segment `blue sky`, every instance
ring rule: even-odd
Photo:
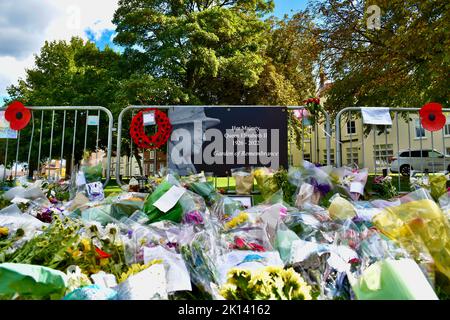
[[[306,0],[275,0],[275,8],[274,15],[281,18],[282,17],[286,14],[291,14],[293,10],[294,12],[298,11],[302,9],[305,9],[308,1]]]

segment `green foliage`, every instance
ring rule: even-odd
[[[123,106],[118,108],[115,98],[116,89],[122,78],[128,75],[124,73],[126,62],[122,56],[108,48],[102,51],[97,48],[94,43],[86,42],[79,38],[72,38],[71,42],[61,41],[46,42],[35,59],[35,67],[26,71],[26,80],[19,80],[18,84],[8,88],[9,98],[7,103],[13,100],[18,100],[29,106],[104,106],[110,109],[117,116]],[[51,111],[43,113],[35,111],[31,122],[21,133],[22,137],[19,150],[19,161],[27,161],[29,150],[37,150],[42,133],[42,140],[41,161],[46,159],[50,153],[50,140],[52,125],[54,132],[52,147],[52,158],[59,158],[61,153],[63,124],[64,115],[62,111],[55,112],[54,119]],[[81,159],[84,147],[86,112],[78,112],[75,143],[75,161]],[[75,131],[75,111],[68,110],[66,114],[64,158],[71,159],[72,141]],[[107,145],[107,134],[106,117],[103,112],[100,119],[99,136],[99,147],[104,149]],[[38,167],[38,157],[37,152],[32,152],[30,160],[31,173]],[[96,146],[96,139],[88,138],[86,145],[87,150],[94,150]],[[17,142],[10,141],[9,150],[15,151]],[[89,136],[95,130],[90,127]],[[41,115],[43,122],[41,133]],[[31,137],[34,126],[33,140]],[[97,114],[91,111],[90,115]],[[15,160],[9,156],[10,161]]]
[[[288,173],[286,169],[281,168],[281,169],[276,172],[271,178],[276,186],[283,191],[283,200],[289,204],[293,204],[293,199],[294,195],[297,190],[297,186],[294,185],[290,183],[288,177]]]
[[[292,22],[286,19],[282,21],[271,20],[263,21],[262,17],[273,9],[273,1],[261,0],[227,1],[167,1],[136,0],[132,1],[119,1],[119,6],[114,18],[118,34],[114,41],[126,48],[124,55],[141,61],[141,74],[150,74],[155,78],[170,82],[170,88],[176,92],[177,103],[192,104],[232,104],[295,105],[315,88],[312,79],[312,55],[302,55],[307,51],[312,35],[307,28],[311,26],[311,18],[301,15],[296,15]]]
[[[328,94],[328,99],[325,105],[327,109],[335,113],[344,107],[353,106],[419,107],[428,102],[433,101],[449,105],[448,89],[450,85],[450,10],[450,3],[446,0],[401,0],[379,1],[321,0],[313,2],[312,9],[319,23],[318,34],[323,50],[321,56],[323,64],[333,82]],[[367,26],[367,21],[371,14],[366,11],[371,4],[377,4],[381,10],[381,30],[370,30]]]
[[[26,71],[26,78],[8,88],[9,97],[7,103],[16,99],[27,105],[42,106],[103,106],[111,110],[115,119],[123,108],[129,105],[212,105],[223,104],[246,105],[298,105],[307,97],[314,95],[315,87],[313,71],[318,52],[318,43],[312,31],[314,27],[311,17],[305,13],[296,14],[290,19],[263,19],[275,8],[272,0],[185,1],[173,0],[121,0],[113,20],[117,27],[115,42],[125,50],[121,54],[109,48],[100,51],[93,43],[74,37],[70,42],[62,41],[46,42],[35,59],[35,67]],[[78,112],[75,163],[81,159],[84,145],[84,124],[86,112]],[[71,159],[71,139],[74,134],[74,123],[75,112],[67,112],[64,158]],[[44,118],[42,154],[41,161],[48,157],[50,149],[51,114],[45,114]],[[36,113],[32,123],[22,132],[22,136],[30,137],[33,123],[35,127],[32,149],[36,148],[40,133],[40,114]],[[58,135],[53,137],[52,158],[59,157],[63,138]],[[27,161],[31,141],[21,142],[19,160]],[[55,114],[54,132],[62,132],[63,112]],[[107,143],[107,126],[101,125],[99,147],[104,148]],[[125,134],[121,152],[130,155],[129,137]],[[31,172],[38,167],[37,158],[34,153],[30,160]],[[86,148],[92,151],[96,146],[96,139],[88,138]],[[123,127],[127,128],[130,120],[125,116]],[[302,133],[296,132],[297,141]]]

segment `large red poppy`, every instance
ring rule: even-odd
[[[442,105],[438,103],[433,102],[425,105],[421,108],[419,112],[421,120],[422,125],[425,130],[432,131],[437,131],[442,129],[446,123],[446,118],[442,111]]]
[[[11,129],[19,131],[25,128],[28,124],[31,118],[31,114],[30,110],[25,107],[21,102],[15,101],[8,106],[5,112],[5,118],[10,124]]]

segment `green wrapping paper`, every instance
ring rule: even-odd
[[[300,239],[297,235],[296,233],[289,229],[285,226],[281,227],[277,231],[275,242],[275,247],[278,251],[280,254],[280,256],[284,263],[287,264],[291,262],[291,255],[292,243],[295,241]]]
[[[41,266],[24,264],[4,263],[0,265],[0,296],[10,296],[17,294],[21,297],[42,298],[52,296],[56,298],[61,298],[64,294],[66,287],[66,275],[60,271]]]
[[[81,169],[83,172],[87,183],[91,183],[101,181],[102,177],[103,167],[102,169],[102,164],[100,161],[100,163],[94,166],[82,166]]]
[[[376,262],[366,269],[358,280],[351,278],[352,287],[358,300],[438,300],[437,296],[416,263],[410,259],[405,259],[397,260],[387,259]]]
[[[118,203],[111,204],[111,210],[110,215],[115,219],[120,221],[121,219],[130,217],[132,214],[138,210],[142,210],[143,205],[143,201],[129,201],[125,200]]]
[[[213,184],[206,182],[195,182],[190,184],[189,188],[195,193],[199,195],[204,198],[207,204],[212,205],[218,200],[220,196],[216,190]]]
[[[147,215],[149,219],[149,223],[153,223],[166,220],[172,221],[177,223],[181,223],[183,211],[181,204],[179,202],[171,209],[165,213],[160,210],[156,207],[153,204],[167,192],[173,185],[167,182],[163,182],[158,186],[152,194],[147,197],[144,204],[143,210]]]

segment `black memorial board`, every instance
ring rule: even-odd
[[[230,174],[230,169],[249,166],[256,167],[264,166],[277,169],[281,166],[287,167],[288,159],[287,141],[288,137],[287,118],[287,110],[283,107],[244,107],[177,107],[169,109],[169,115],[173,127],[173,131],[169,143],[168,153],[169,167],[182,175],[203,171],[212,172],[217,176],[225,176]]]

